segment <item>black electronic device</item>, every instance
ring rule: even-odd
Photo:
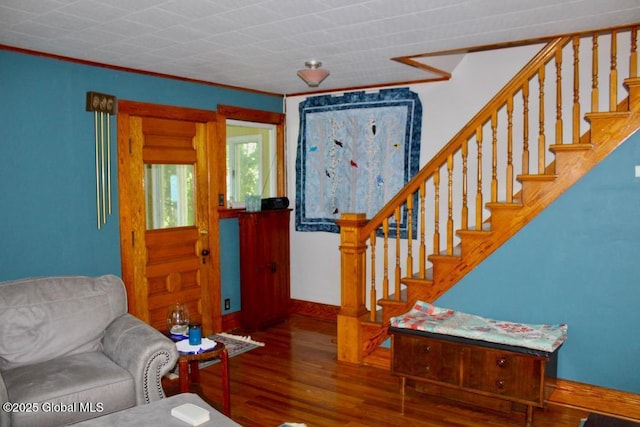
[[[261,200],[261,210],[265,210],[286,209],[289,205],[289,201],[287,197],[273,197],[271,198],[265,198]]]

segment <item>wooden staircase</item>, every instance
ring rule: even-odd
[[[389,318],[407,312],[417,300],[433,302],[521,229],[624,141],[640,127],[640,79],[637,72],[637,25],[609,30],[563,36],[550,42],[373,218],[367,220],[363,214],[344,214],[339,222],[341,229],[341,266],[342,305],[338,321],[338,361],[389,367],[389,351],[379,347],[388,337]],[[405,212],[410,234],[402,239],[395,224],[399,223]],[[591,77],[591,85],[580,85],[580,75],[585,66]],[[608,85],[598,84],[603,61],[606,65]],[[588,61],[582,61],[581,45],[590,45]],[[626,60],[628,72],[622,80],[618,76]],[[619,46],[626,43],[628,47],[621,56]],[[563,99],[563,92],[571,92],[570,100]],[[550,85],[546,81],[547,74],[555,77]],[[629,94],[620,102],[618,92]]]

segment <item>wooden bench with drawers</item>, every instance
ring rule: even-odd
[[[452,336],[392,327],[392,373],[402,378],[402,408],[404,412],[404,398],[407,380],[412,380],[417,390],[440,395],[444,397],[503,411],[516,411],[525,413],[527,426],[533,426],[533,412],[535,407],[544,407],[546,401],[555,387],[558,348],[553,353]]]

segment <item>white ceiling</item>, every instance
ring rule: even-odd
[[[318,59],[332,73],[316,90],[340,89],[424,80],[434,76],[428,72],[396,62],[389,58],[478,46],[602,28],[640,22],[640,0],[107,0],[0,0],[0,44],[111,65],[281,94],[314,92],[295,74],[308,59]],[[436,57],[430,62],[451,72],[460,59],[459,55]]]

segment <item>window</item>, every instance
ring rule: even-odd
[[[275,125],[231,120],[226,121],[226,166],[227,170],[226,181],[227,201],[234,207],[244,206],[246,194],[258,195],[263,198],[274,197],[276,193],[276,159],[275,136]]]
[[[260,152],[258,166],[254,167],[258,170],[256,194],[263,198],[286,196],[285,152],[284,131],[284,114],[272,112],[218,104],[217,109],[217,116],[219,123],[219,143],[214,146],[211,155],[221,159],[220,171],[211,171],[216,180],[218,206],[229,208],[244,207],[244,198],[246,193],[236,183],[232,184],[236,177],[243,176],[243,171],[231,171],[231,164],[228,158],[223,162],[223,156],[228,155],[238,137],[249,137],[253,135],[261,135]]]
[[[191,226],[195,225],[194,204],[194,165],[168,164],[145,164],[145,176],[144,180],[147,230],[160,229],[185,226]]]

